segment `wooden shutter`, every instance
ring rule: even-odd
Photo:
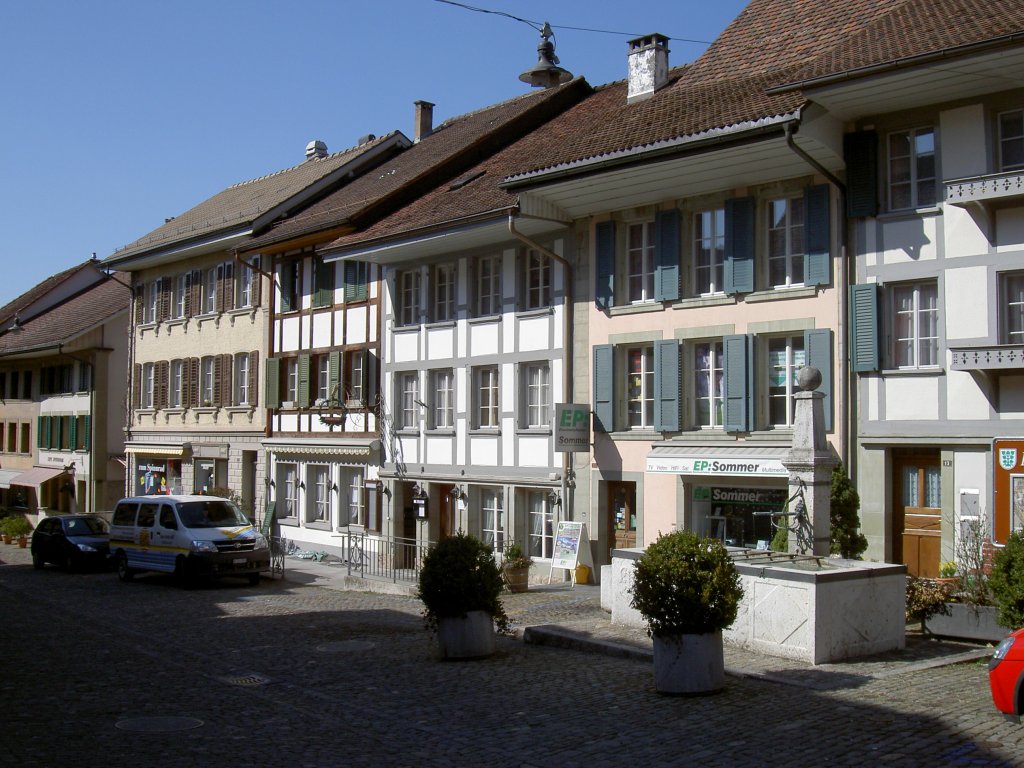
[[[876,215],[878,210],[878,137],[876,131],[868,130],[844,135],[844,154],[846,166],[847,186],[846,202],[847,214],[850,218],[872,217]]]
[[[304,354],[298,356],[298,377],[296,397],[297,397],[297,407],[302,408],[308,408],[310,404],[310,355]]]
[[[293,260],[289,260],[281,263],[280,274],[280,291],[281,297],[280,308],[281,312],[288,312],[294,310],[292,292],[296,277],[297,263]]]
[[[157,316],[157,320],[161,321],[165,321],[171,317],[172,286],[173,282],[172,278],[164,276],[159,282],[159,295]]]
[[[203,313],[202,298],[202,274],[201,270],[192,270],[189,290],[189,307],[188,316],[192,317]]]
[[[680,215],[678,210],[658,211],[655,220],[655,300],[660,301],[677,301],[680,297]]]
[[[76,416],[73,415],[69,417],[69,444],[71,450],[75,450],[77,446],[78,429]]]
[[[614,345],[597,345],[593,348],[594,430],[607,433],[614,431]]]
[[[314,257],[314,266],[315,264],[314,277],[315,284],[314,291],[314,306],[319,307],[324,307],[333,305],[334,271],[334,264],[323,261],[320,257]]]
[[[254,407],[258,406],[259,356],[259,352],[255,350],[249,353],[248,358],[248,404]]]
[[[265,406],[268,408],[278,408],[280,405],[280,358],[267,358],[265,361]]]
[[[823,402],[825,430],[831,432],[833,427],[833,402],[832,331],[827,329],[805,331],[804,338],[804,345],[806,352],[807,364],[818,369],[821,373],[822,381],[818,391],[826,396]]]
[[[805,189],[805,258],[804,281],[806,285],[829,285],[831,281],[830,222],[829,185],[817,185]]]
[[[215,361],[215,400],[220,400],[216,404],[224,406],[229,406],[235,404],[233,400],[233,356],[229,354],[222,354],[217,357],[217,362],[219,362],[219,384],[217,380],[217,364]]]
[[[258,270],[262,265],[262,260],[260,255],[256,255],[249,258],[249,263],[258,269],[250,269],[251,291],[251,303],[254,308],[260,306],[262,298],[262,290],[263,276]]]
[[[341,353],[338,351],[331,351],[328,356],[328,398],[335,400],[344,400],[339,384],[341,377]]]
[[[851,371],[856,372],[866,372],[880,370],[879,317],[879,287],[875,284],[869,283],[850,286],[850,327]]]
[[[142,365],[137,363],[133,365],[132,398],[132,408],[135,409],[141,408],[142,380]]]
[[[234,309],[235,301],[234,264],[231,262],[226,262],[218,266],[218,311],[225,311]]]
[[[47,421],[48,417],[44,416],[37,416],[37,447],[41,449],[48,448],[49,434]]]
[[[753,396],[753,339],[747,335],[732,335],[723,338],[723,374],[725,382],[724,403],[724,428],[726,432],[746,432],[752,429]]]
[[[350,301],[365,300],[367,297],[367,282],[366,278],[368,265],[353,261],[345,261],[343,269],[345,301]]]
[[[615,221],[606,221],[597,224],[595,232],[596,268],[595,301],[597,308],[605,310],[614,306],[615,239]]]
[[[169,386],[169,361],[161,361],[154,364],[154,408],[159,409],[167,408],[168,404]]]
[[[91,450],[91,415],[85,415],[83,421],[83,428],[84,432],[83,437],[83,446],[86,451]]]
[[[755,217],[755,205],[752,197],[726,199],[724,208],[725,226],[724,238],[725,260],[724,266],[726,294],[748,293],[754,290]]]
[[[680,354],[679,343],[675,340],[663,340],[654,342],[654,415],[655,429],[664,432],[676,432],[680,430]]]
[[[143,323],[145,319],[145,288],[144,284],[136,284],[134,288],[134,299],[135,303],[134,312],[135,323],[138,325]]]

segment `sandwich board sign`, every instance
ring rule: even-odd
[[[556,527],[552,558],[552,573],[555,568],[570,570],[573,583],[575,583],[575,571],[579,559],[581,543],[584,535],[584,526],[583,522],[565,521],[559,521]]]

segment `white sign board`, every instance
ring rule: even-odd
[[[583,531],[583,522],[559,521],[556,528],[552,561],[552,568],[558,568],[571,570],[575,569],[578,560]]]
[[[711,456],[705,457],[669,456],[648,456],[647,461],[647,472],[669,473],[691,475],[714,476],[787,477],[789,472],[780,459]]]

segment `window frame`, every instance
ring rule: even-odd
[[[500,370],[497,364],[477,366],[472,369],[473,391],[473,430],[495,431],[499,430],[501,425],[500,386]]]
[[[232,367],[232,401],[235,406],[248,406],[253,404],[249,402],[249,386],[250,382],[249,359],[249,353],[242,353],[234,354],[234,363]]]
[[[725,295],[725,205],[718,207],[702,209],[694,212],[692,218],[692,233],[693,295],[699,297]],[[707,263],[701,264],[701,255],[705,250],[708,254]],[[705,233],[705,220],[710,221],[710,234]],[[703,290],[705,284],[701,275],[706,272],[709,276],[706,281],[707,290]]]
[[[457,270],[454,262],[434,265],[430,271],[431,315],[431,322],[436,323],[452,322],[456,320]]]
[[[299,506],[299,485],[298,464],[294,462],[278,462],[275,468],[276,485],[277,494],[275,500],[275,511],[279,519],[297,519]],[[285,507],[282,511],[282,501]]]
[[[553,294],[553,270],[550,258],[535,249],[526,249],[521,255],[521,295],[519,305],[521,311],[536,311],[550,308]]]
[[[420,324],[421,310],[421,272],[419,268],[399,271],[396,275],[396,310],[395,317],[396,325],[400,327],[414,327]]]
[[[310,463],[305,466],[307,506],[306,513],[306,522],[312,524],[322,524],[331,525],[332,503],[331,493],[333,484],[331,478],[331,467],[327,464]]]
[[[939,326],[940,316],[938,281],[934,279],[891,284],[888,297],[889,315],[889,356],[893,368],[899,370],[934,370],[939,368],[941,363],[939,346],[941,335]],[[900,315],[910,315],[909,337],[897,337]],[[934,336],[922,336],[922,320],[929,315],[934,318]],[[931,362],[921,363],[922,344],[931,339]],[[921,292],[922,288],[928,288],[934,303],[931,307],[921,307]],[[909,310],[899,309],[900,296],[910,291],[911,305]],[[907,347],[910,353],[909,357],[905,357],[900,347]]]
[[[168,407],[177,409],[184,407],[184,402],[185,362],[181,358],[170,361],[169,371],[168,392]]]
[[[475,263],[475,278],[474,283],[476,290],[475,317],[491,317],[500,315],[503,307],[502,287],[502,256],[498,254],[488,254],[477,259]]]
[[[804,194],[782,196],[766,200],[766,239],[765,254],[767,286],[772,289],[799,287],[805,285],[805,260],[807,249],[807,214]],[[776,235],[781,235],[781,251],[776,251]],[[779,205],[784,205],[785,209],[781,216],[776,212]],[[781,276],[776,269],[778,264],[782,265]],[[798,216],[794,215],[795,210],[799,212]],[[799,218],[798,223],[793,220]]]
[[[935,206],[939,202],[937,197],[939,176],[938,165],[937,131],[934,125],[921,126],[888,132],[886,144],[886,198],[889,211],[900,211]],[[893,190],[898,185],[909,185],[909,194],[907,204],[895,204]],[[908,166],[907,178],[898,182],[894,181],[894,163],[905,158]],[[909,150],[907,155],[893,155],[893,140],[900,136],[906,136]],[[932,159],[932,175],[921,177],[919,166],[922,158],[929,155]],[[931,134],[931,152],[919,152],[917,148],[917,140],[927,134]],[[921,201],[920,184],[931,180],[930,200]]]
[[[793,427],[795,415],[795,403],[793,396],[799,389],[797,382],[797,374],[800,369],[808,364],[808,351],[805,345],[805,337],[803,333],[789,335],[766,337],[764,346],[767,381],[765,388],[766,408],[765,421],[770,429],[789,429]],[[777,347],[781,344],[783,348],[781,364],[777,364],[773,357],[773,346]],[[776,414],[780,406],[783,417],[776,421]],[[777,372],[781,369],[781,378]],[[782,385],[777,384],[781,379]]]
[[[502,552],[504,548],[505,532],[505,521],[504,496],[502,488],[486,486],[479,489],[481,540],[485,545],[489,545],[494,552]]]
[[[626,222],[624,227],[625,239],[623,254],[626,291],[626,304],[632,305],[654,303],[655,299],[655,287],[656,255],[655,251],[656,229],[655,218]],[[634,245],[634,234],[639,231],[639,243]]]
[[[550,429],[552,424],[551,367],[549,361],[532,361],[520,365],[520,381],[522,406],[520,424],[522,429]]]
[[[724,340],[720,338],[693,342],[690,348],[692,365],[693,397],[692,424],[696,430],[708,430],[723,431],[725,427],[725,405]],[[701,364],[699,356],[706,346],[710,362],[707,366]],[[707,419],[703,419],[701,402],[707,402]],[[707,385],[707,396],[702,396],[701,380]]]
[[[430,413],[430,428],[434,430],[455,430],[455,384],[454,369],[449,368],[430,370],[430,392],[432,393]]]
[[[549,492],[544,490],[526,490],[525,495],[525,500],[527,524],[527,554],[531,557],[541,559],[551,559],[553,555],[554,532],[556,527],[556,508],[551,503]],[[539,525],[535,525],[535,521],[539,521]]]
[[[1013,110],[1007,110],[999,113],[996,120],[997,132],[998,167],[1000,172],[1006,173],[1024,171],[1024,109],[1017,109]],[[1018,134],[1008,139],[1019,143],[1020,147],[1017,151],[1021,158],[1020,162],[1008,164],[1005,159],[1005,145],[1008,140],[1004,135],[1004,117],[1015,116],[1019,122]]]
[[[419,375],[417,371],[408,371],[396,374],[396,401],[397,405],[395,414],[399,421],[397,429],[405,431],[419,430]]]
[[[654,411],[655,367],[653,342],[640,345],[627,345],[622,348],[622,365],[621,372],[623,384],[624,426],[628,430],[650,431],[655,429]],[[638,354],[641,365],[639,388],[634,382],[637,371],[632,370],[633,359]],[[633,417],[638,413],[638,421]],[[639,412],[635,409],[639,403]]]
[[[998,278],[999,288],[999,336],[998,343],[1003,345],[1018,344],[1024,344],[1024,271],[1000,272]],[[1020,285],[1017,293],[1018,299],[1013,298],[1013,284],[1019,281]]]
[[[154,408],[155,399],[155,377],[156,363],[151,361],[142,364],[142,375],[139,407],[144,410],[150,410]]]
[[[216,375],[215,370],[216,365],[214,356],[205,356],[200,358],[199,373],[199,404],[203,407],[212,407],[216,399],[215,384]]]

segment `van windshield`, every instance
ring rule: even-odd
[[[183,526],[190,528],[195,528],[248,525],[249,521],[241,511],[231,502],[220,500],[185,502],[178,504],[178,514]]]

